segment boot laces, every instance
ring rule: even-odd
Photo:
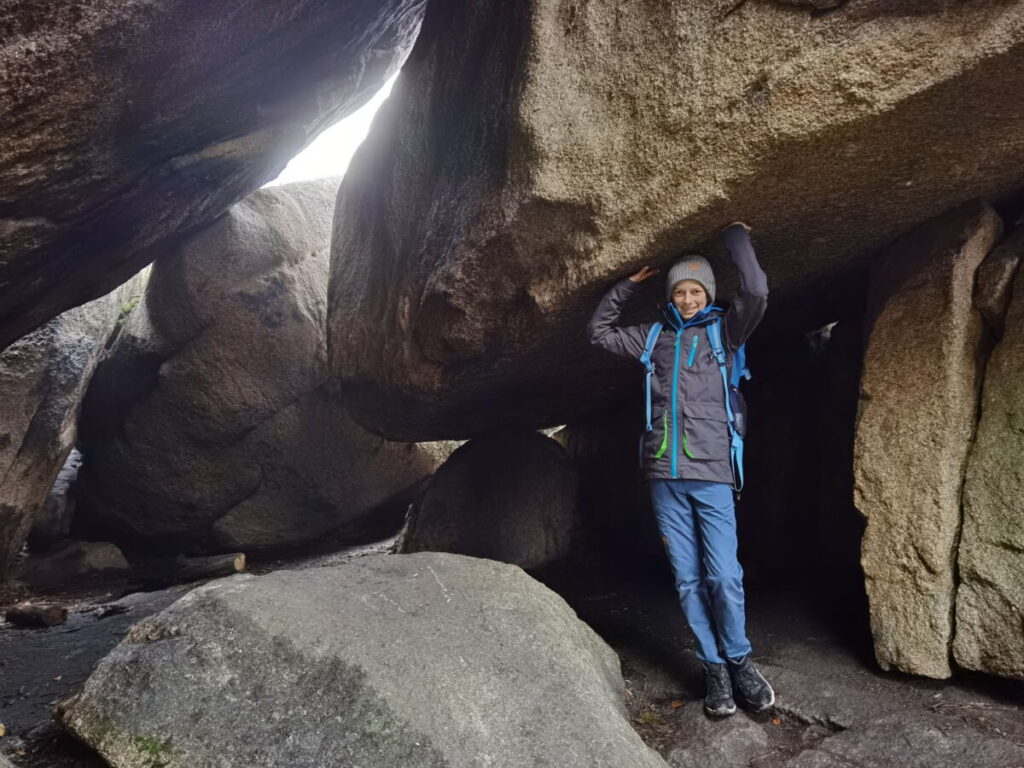
[[[709,664],[705,666],[709,696],[713,701],[719,701],[731,697],[731,688],[728,673],[724,664]]]

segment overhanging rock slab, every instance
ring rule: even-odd
[[[610,360],[587,349],[583,327],[599,296],[614,280],[648,264],[665,267],[684,250],[711,250],[720,228],[734,219],[748,220],[773,289],[768,323],[785,312],[825,323],[845,277],[880,247],[919,223],[972,198],[1002,195],[1024,183],[1024,100],[1009,97],[1024,91],[1024,4],[916,2],[911,7],[874,0],[844,3],[824,14],[808,6],[769,2],[646,3],[605,0],[567,4],[556,0],[431,5],[415,48],[339,191],[333,250],[330,322],[334,373],[350,393],[354,416],[372,430],[395,439],[464,438],[501,426],[546,426],[569,422],[622,388],[628,368],[610,377]],[[726,299],[731,269],[714,253]],[[653,287],[648,306],[661,299],[660,285]]]

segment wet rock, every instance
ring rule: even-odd
[[[748,219],[773,292],[767,323],[822,326],[848,292],[848,276],[880,248],[913,226],[974,197],[997,197],[1015,190],[1024,174],[1024,101],[1005,97],[1024,90],[1024,5],[919,1],[909,13],[881,0],[850,3],[820,16],[774,2],[653,4],[613,0],[567,3],[556,0],[491,1],[465,5],[439,4],[427,11],[421,36],[371,134],[353,160],[339,194],[333,252],[330,318],[332,370],[349,392],[357,418],[375,432],[397,439],[464,438],[506,426],[524,428],[569,423],[636,386],[634,372],[587,348],[583,328],[599,297],[614,280],[648,264],[664,268],[684,251],[707,250],[721,277],[720,294],[731,295],[731,272],[716,243],[719,229],[734,219]],[[637,307],[648,310],[662,298],[656,279]]]
[[[364,104],[401,64],[416,35],[424,0],[299,0],[210,1],[199,5],[183,0],[101,0],[87,5],[16,0],[5,5],[0,64],[6,78],[0,90],[0,204],[0,349],[68,308],[106,293],[158,255],[153,246],[174,233],[204,225],[268,180],[325,127]]]
[[[180,768],[212,762],[228,767],[354,765],[373,766],[473,766],[485,761],[496,768],[552,764],[572,768],[665,766],[628,725],[617,656],[557,595],[509,565],[451,554],[367,556],[344,566],[225,579],[195,590],[170,608],[135,625],[123,643],[99,664],[81,692],[59,708],[61,722],[113,764],[125,767],[151,765],[155,753],[167,768]],[[260,739],[252,739],[252,724],[259,724]]]
[[[29,545],[35,549],[44,549],[70,535],[75,503],[72,489],[82,462],[82,456],[76,449],[72,449],[49,492],[43,505],[36,511],[28,537]]]
[[[54,703],[78,690],[97,664],[124,636],[130,627],[145,616],[163,609],[182,595],[182,590],[176,589],[157,592],[136,593],[106,605],[75,604],[68,613],[67,621],[55,627],[26,632],[10,627],[0,627],[0,671],[4,682],[0,690],[0,720],[7,726],[7,735],[0,743],[0,749],[11,750],[13,740],[22,739],[32,758],[22,763],[35,768],[90,768],[107,765],[92,755],[89,760],[63,760],[51,752],[56,729],[52,715]],[[72,753],[77,755],[86,752],[83,746]]]
[[[862,546],[862,562],[870,604],[876,658],[882,667],[938,678],[950,676],[949,651],[953,630],[956,548],[960,535],[962,483],[976,418],[979,379],[978,354],[982,331],[981,318],[972,303],[975,270],[994,245],[1002,229],[998,216],[987,206],[972,203],[923,225],[880,253],[872,270],[867,315],[868,342],[865,354],[855,446],[855,503],[867,520]]]
[[[109,542],[69,541],[42,555],[31,556],[21,563],[17,574],[19,579],[34,586],[42,588],[71,583],[77,579],[128,572],[131,567],[118,547]]]
[[[568,553],[577,523],[576,517],[578,480],[562,447],[553,439],[534,432],[499,432],[468,442],[455,451],[433,476],[421,500],[412,506],[399,548],[401,552],[443,551],[497,560],[532,569],[561,558]]]
[[[5,620],[17,626],[34,627],[41,627],[54,626],[65,622],[68,614],[67,609],[61,606],[26,603],[20,603],[9,608],[5,613]]]
[[[37,510],[42,506],[76,440],[78,417],[85,392],[108,337],[114,331],[120,316],[129,310],[134,297],[140,293],[147,277],[143,273],[103,298],[63,314],[0,353],[0,525],[0,581],[8,574],[14,559],[24,544]]]
[[[1021,457],[1024,446],[1024,386],[1020,380],[1024,365],[1024,273],[1019,273],[1013,286],[1013,298],[1005,318],[1005,331],[986,368],[979,423],[969,462],[963,499],[963,523],[958,562],[960,580],[956,598],[956,635],[952,650],[958,665],[972,669],[1024,680],[1024,486]],[[1013,238],[1018,254],[1024,249],[1024,238]]]
[[[82,434],[87,456],[80,477],[80,513],[121,540],[158,548],[221,552],[271,550],[313,541],[326,533],[360,524],[374,510],[433,471],[444,457],[438,448],[389,443],[353,424],[340,397],[326,389],[325,311],[331,218],[337,178],[260,190],[154,264],[149,288],[98,371],[84,409]]]

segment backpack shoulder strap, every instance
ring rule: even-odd
[[[733,387],[738,387],[741,380],[751,380],[751,374],[746,362],[745,343],[734,351],[731,370],[727,382]],[[722,337],[721,326],[722,320],[720,316],[709,324],[707,330],[708,338],[717,362],[721,366],[725,365],[727,359]]]
[[[639,360],[649,372],[654,370],[651,360],[652,353],[658,337],[663,327],[663,323],[659,322],[654,323],[649,330],[646,338],[644,350]]]
[[[651,359],[655,345],[663,327],[662,322],[655,322],[651,327],[646,337],[645,347],[640,359],[646,370],[645,381],[645,414],[646,418],[645,431],[650,433],[653,429],[652,418],[652,406],[651,379],[654,372],[654,366]]]

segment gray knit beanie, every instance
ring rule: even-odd
[[[714,274],[710,263],[703,257],[699,255],[688,255],[676,263],[668,272],[666,290],[666,300],[671,300],[674,287],[680,281],[689,279],[699,282],[704,288],[708,296],[708,305],[712,304],[715,298],[716,286]]]

